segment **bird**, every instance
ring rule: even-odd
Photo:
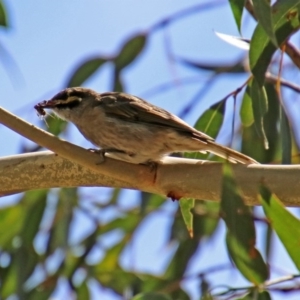
[[[107,154],[112,158],[135,164],[145,164],[158,163],[166,156],[176,152],[209,152],[221,157],[233,163],[252,164],[257,164],[258,162],[246,155],[217,143],[213,138],[192,127],[175,115],[136,96],[120,92],[109,92],[99,93],[91,89],[80,87],[71,87],[61,91],[49,100],[45,100],[34,106],[39,115],[46,116],[45,109],[50,109],[62,119],[73,123],[84,137],[94,145],[100,148],[100,152]]]

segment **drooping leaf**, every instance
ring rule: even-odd
[[[274,31],[274,27],[272,17],[271,5],[270,1],[266,0],[253,0],[253,6],[255,13],[256,16],[259,23],[265,31],[269,38],[273,43],[276,47],[277,45],[278,47],[276,37]]]
[[[142,219],[142,216],[141,216],[135,212],[129,212],[123,217],[115,218],[115,219],[108,223],[103,225],[99,230],[100,233],[103,234],[111,231],[117,229],[121,228],[124,233],[129,233],[134,231],[134,230]]]
[[[263,122],[265,131],[269,145],[269,149],[265,149],[263,143],[259,141],[259,137],[257,129],[255,123],[254,123],[248,127],[243,127],[242,138],[242,152],[252,157],[258,161],[262,163],[268,163],[280,160],[281,156],[280,139],[281,139],[278,125],[280,121],[279,105],[280,101],[276,92],[275,88],[273,84],[266,84],[265,89],[267,94],[268,102],[268,110],[263,118]]]
[[[176,216],[172,225],[170,241],[174,241],[179,243],[178,247],[171,261],[168,266],[164,275],[164,278],[168,278],[169,281],[179,280],[184,274],[194,254],[201,245],[201,240],[205,237],[210,237],[216,230],[219,220],[219,216],[218,203],[214,203],[207,201],[201,201],[197,200],[193,209],[193,225],[194,237],[191,239],[187,232],[186,227],[180,212]]]
[[[27,246],[32,245],[33,241],[35,237],[38,232],[42,218],[44,214],[44,211],[46,207],[47,194],[47,190],[40,190],[36,191],[30,191],[25,193],[22,200],[27,207],[28,207],[21,235],[23,239],[22,244]]]
[[[264,211],[272,227],[275,231],[288,253],[298,270],[300,270],[300,258],[299,254],[300,250],[300,220],[298,219],[289,212],[280,201],[277,196],[270,191],[267,187],[261,185],[260,192],[260,200],[263,206]]]
[[[39,231],[40,225],[46,206],[47,194],[47,190],[39,190],[37,191],[32,191],[26,192],[22,198],[20,205],[22,205],[23,211],[25,217],[22,228],[20,232],[18,237],[20,241],[20,245],[15,250],[13,256],[14,263],[16,263],[18,275],[18,283],[21,287],[29,278],[33,272],[40,260],[38,255],[34,248],[33,241]],[[20,290],[20,296],[24,292]],[[23,259],[26,257],[26,260]],[[20,297],[21,298],[25,296]]]
[[[239,190],[236,184],[228,164],[224,166],[221,200],[221,216],[224,220],[226,224],[227,230],[226,242],[228,251],[236,266],[244,277],[251,282],[256,285],[263,283],[268,278],[269,274],[268,269],[255,245],[256,241],[256,237],[254,223],[250,208],[245,205]]]
[[[284,107],[281,106],[281,120],[280,125],[281,129],[282,145],[282,164],[291,164],[292,152],[292,137],[291,130],[288,118],[285,111]]]
[[[192,238],[194,234],[193,231],[193,214],[191,213],[191,209],[193,208],[195,203],[195,199],[183,198],[181,198],[179,202],[180,207],[183,218],[184,221],[190,236]]]
[[[26,218],[26,212],[22,207],[21,205],[16,205],[14,206],[0,209],[0,247],[3,249],[11,248],[12,246],[12,241],[14,237],[18,235],[23,227],[25,216]]]
[[[249,82],[249,86],[251,90],[252,107],[254,118],[256,128],[260,138],[262,139],[264,146],[265,150],[269,148],[269,143],[265,132],[264,121],[264,115],[267,113],[268,109],[268,100],[265,88],[263,85],[262,88],[254,78],[250,84]]]
[[[6,12],[5,7],[2,1],[0,1],[0,26],[8,27],[7,19],[7,15]]]
[[[64,248],[68,248],[69,236],[70,225],[73,217],[73,211],[74,207],[77,203],[78,199],[78,188],[69,188],[67,189],[61,189],[58,195],[58,199],[59,199],[55,215],[52,226],[50,231],[48,245],[47,253],[51,253],[60,247]]]
[[[90,295],[89,290],[87,284],[87,283],[85,280],[76,290],[77,300],[88,300],[90,299]]]
[[[102,57],[94,57],[86,60],[81,63],[73,72],[70,77],[66,85],[68,87],[73,87],[80,86],[96,72],[100,67],[106,63],[109,59]]]
[[[202,200],[197,200],[194,207],[193,211],[194,219],[194,234],[196,238],[200,238],[204,236],[207,238],[212,236],[216,230],[219,223],[220,218],[219,214],[220,208],[220,204],[217,202],[208,201]]]
[[[228,232],[226,236],[226,243],[229,254],[233,261],[236,266],[241,273],[247,280],[256,285],[260,284],[267,280],[269,275],[267,266],[264,261],[259,251],[252,245],[242,245],[242,244],[235,235]],[[251,243],[250,239],[248,242]]]
[[[241,23],[243,11],[244,6],[245,2],[246,1],[238,0],[229,0],[230,5],[236,24],[238,28],[239,32],[241,32]]]
[[[4,273],[1,269],[1,286],[0,293],[1,299],[6,299],[10,296],[15,293],[17,289],[18,277],[18,272],[17,265],[16,261],[11,261],[11,262],[6,269],[5,267],[5,271]]]
[[[266,261],[268,264],[271,258],[272,253],[273,255],[273,246],[272,248],[273,243],[274,231],[270,224],[267,224],[266,228],[264,242],[265,240],[265,248],[264,246]]]
[[[207,134],[212,137],[216,137],[222,125],[224,117],[225,109],[225,101],[221,100],[207,109],[197,121],[194,127],[199,130]],[[179,203],[180,203],[181,211],[189,233],[190,233],[190,236],[193,236],[193,229],[192,225],[193,217],[190,211],[194,206],[194,200],[190,199],[181,199]],[[191,157],[201,159],[207,158],[208,154],[196,153],[191,154],[186,152],[185,157]]]
[[[191,239],[186,229],[186,226],[183,219],[179,208],[173,222],[171,229],[170,236],[169,240],[173,242],[175,241],[178,243],[178,247],[165,271],[164,278],[168,278],[169,281],[179,280],[183,275],[186,271],[187,266],[193,255],[197,250],[200,244],[200,238],[196,238],[196,230],[201,230],[200,226],[196,229],[194,226],[194,238]]]
[[[217,74],[224,74],[222,73],[231,74],[237,74],[244,73],[248,72],[245,69],[243,60],[238,60],[237,62],[229,64],[225,64],[223,65],[204,62],[194,61],[188,59],[182,58],[178,59],[177,59],[179,63],[192,68],[194,69],[198,69],[204,71],[209,71],[214,72]],[[227,36],[227,35],[216,33],[220,38],[221,36],[223,40],[225,38],[222,36]],[[231,36],[228,36],[227,43]],[[233,37],[232,39],[238,39],[234,37]],[[248,45],[248,50],[249,48],[249,43],[247,43]]]
[[[222,100],[213,105],[205,111],[202,115],[197,121],[194,127],[197,129],[214,138],[216,137],[223,123],[224,115],[225,111],[225,107],[226,101]]]
[[[59,118],[55,115],[52,114],[48,116],[47,117],[44,123],[44,126],[47,131],[57,136],[61,134],[61,133],[65,131],[68,125],[68,122]]]
[[[245,90],[240,111],[241,123],[242,121],[243,126],[248,127],[252,125],[254,121],[253,108],[252,104],[251,91],[249,84]]]
[[[121,242],[119,242],[106,251],[106,253],[103,259],[97,266],[97,270],[101,273],[110,272],[118,268],[120,255],[126,245],[127,241],[127,237],[123,238]]]
[[[213,105],[204,112],[196,122],[195,126],[194,127],[198,130],[214,138],[216,137],[220,130],[223,123],[226,103],[225,100],[221,100]],[[199,159],[207,159],[207,158],[209,154],[205,154],[198,152],[196,153],[185,153],[184,157]]]
[[[276,47],[266,32],[263,28],[261,24],[258,24],[253,34],[250,45],[249,57],[250,65],[251,70],[259,85],[262,87],[264,83],[265,79],[265,73],[269,65],[272,58],[273,53],[276,51]],[[300,8],[298,0],[286,0],[282,1],[278,1],[273,5],[272,9],[273,23],[275,35],[279,46],[294,32],[299,29],[299,10]]]
[[[123,69],[135,60],[138,56],[143,50],[146,44],[147,39],[147,35],[143,34],[139,34],[127,40],[121,48],[121,49],[119,53],[114,60],[115,66],[115,67],[118,72]]]

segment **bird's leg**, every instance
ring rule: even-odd
[[[103,163],[105,155],[105,153],[122,153],[126,154],[126,152],[125,151],[113,148],[103,148],[99,149],[89,148],[88,150],[94,153],[101,155],[101,161],[98,163],[96,164],[100,164]]]
[[[151,172],[155,172],[156,174],[158,163],[155,161],[149,160],[143,163],[141,163],[141,165],[145,165],[149,167]]]

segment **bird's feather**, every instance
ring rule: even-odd
[[[157,107],[146,102],[138,97],[122,93],[114,92],[108,93],[102,93],[99,99],[98,105],[105,106],[105,112],[107,116],[124,120],[124,121],[136,123],[136,122],[149,124],[162,127],[175,129],[181,133],[186,134],[198,139],[205,141],[209,140],[213,142],[213,139],[207,135],[196,130],[179,118],[175,116],[167,111]]]

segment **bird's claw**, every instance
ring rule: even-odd
[[[94,153],[101,155],[101,162],[100,162],[96,164],[100,164],[104,162],[105,158],[105,153],[125,153],[124,151],[117,149],[113,148],[99,149],[89,148],[88,150]]]

